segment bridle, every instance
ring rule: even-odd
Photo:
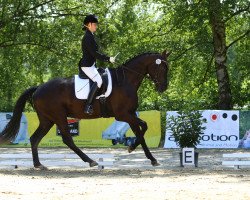
[[[146,77],[147,78],[151,80],[153,80],[153,83],[154,81],[157,85],[161,83],[158,80],[160,74],[163,68],[161,67],[161,63],[163,62],[168,63],[165,60],[161,59],[160,60],[159,58],[155,60],[155,64],[158,65],[159,68],[155,74],[155,76],[154,77],[146,76]],[[145,75],[135,70],[131,69],[130,68],[125,65],[127,64],[122,64],[121,68],[123,69],[123,73],[124,79],[125,81],[125,77],[124,70],[125,69],[132,72],[144,77]]]
[[[155,63],[158,65],[159,69],[157,70],[155,78],[153,78],[153,80],[157,85],[161,83],[157,80],[160,80],[158,79],[161,71],[162,71],[163,68],[161,68],[161,63],[163,62],[168,63],[166,61],[158,58],[159,59],[156,59]]]

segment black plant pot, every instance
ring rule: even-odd
[[[198,167],[198,157],[199,153],[198,152],[194,152],[195,154],[194,160],[195,166],[196,167]],[[180,158],[180,166],[183,167],[184,167],[183,165],[183,161],[182,157],[183,159],[182,154],[184,153],[180,152],[179,154]]]

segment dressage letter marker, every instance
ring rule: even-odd
[[[187,165],[191,166],[190,165],[194,166],[195,165],[194,160],[194,148],[183,148],[183,153],[182,151],[183,155],[182,153],[183,157],[182,159],[183,161],[183,166],[187,166]]]

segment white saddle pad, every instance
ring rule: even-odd
[[[75,75],[75,94],[78,99],[87,99],[89,92],[90,92],[89,79],[82,79],[77,75]],[[106,67],[105,71],[107,72],[108,76],[108,85],[107,90],[104,95],[97,96],[96,99],[99,99],[101,97],[107,97],[111,94],[112,88],[112,80],[110,72]]]

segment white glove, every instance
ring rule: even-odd
[[[112,63],[115,63],[115,57],[110,57],[109,61]]]

